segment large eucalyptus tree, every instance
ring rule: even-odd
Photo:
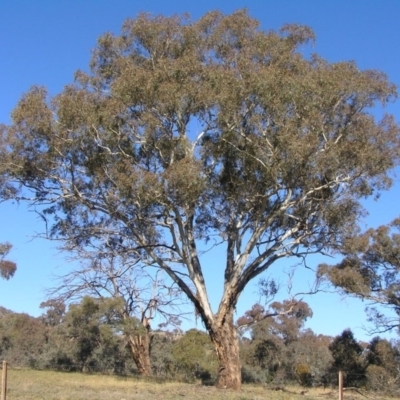
[[[142,15],[126,21],[119,36],[108,33],[99,38],[88,73],[76,72],[76,81],[50,100],[44,88],[34,86],[21,99],[12,114],[13,124],[4,129],[5,144],[1,155],[9,167],[5,178],[24,188],[19,195],[34,204],[43,204],[53,223],[51,234],[67,242],[84,244],[85,238],[112,234],[151,264],[165,271],[193,303],[214,344],[219,361],[218,386],[239,389],[241,384],[238,344],[233,318],[235,306],[245,286],[280,259],[338,250],[343,237],[351,234],[361,213],[359,200],[391,185],[387,172],[398,164],[399,129],[391,116],[376,120],[370,112],[377,103],[384,104],[396,95],[396,87],[379,71],[360,71],[353,62],[330,63],[315,55],[308,56],[305,46],[315,38],[310,28],[295,25],[285,26],[278,32],[266,32],[244,10],[228,15],[211,11],[195,22],[179,16],[170,17]],[[205,267],[224,277],[223,294],[217,309],[212,308],[203,273]],[[219,244],[226,261],[204,265],[201,253]]]

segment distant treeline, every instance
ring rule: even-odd
[[[335,337],[317,335],[309,329],[303,329],[303,323],[308,313],[298,313],[293,315],[279,316],[262,320],[250,325],[238,320],[243,382],[281,384],[298,383],[304,386],[328,386],[337,384],[337,374],[340,369],[344,372],[345,386],[354,386],[397,394],[400,380],[400,342],[374,337],[369,343],[357,341],[350,329]],[[6,359],[12,367],[24,367],[68,371],[96,372],[125,375],[134,375],[138,373],[124,336],[99,309],[95,309],[96,300],[86,297],[81,303],[68,308],[45,305],[48,309],[38,318],[0,308],[0,359]],[[216,376],[218,365],[213,346],[207,334],[199,329],[192,329],[185,332],[157,330],[151,332],[151,362],[153,376],[188,381],[200,380],[205,384],[213,382]],[[303,312],[307,305],[303,302]]]

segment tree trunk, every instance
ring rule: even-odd
[[[239,356],[239,343],[236,330],[233,321],[233,315],[228,315],[221,324],[211,328],[210,331],[210,336],[215,348],[219,363],[217,382],[217,387],[237,390],[241,390],[241,368]]]
[[[152,375],[151,363],[150,358],[150,333],[139,335],[128,335],[128,345],[133,359],[137,367],[139,374],[144,376],[148,376]]]

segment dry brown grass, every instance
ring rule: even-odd
[[[193,400],[260,400],[266,399],[273,400],[325,400],[337,399],[337,392],[330,390],[312,389],[303,394],[299,393],[305,389],[299,388],[285,388],[285,390],[273,390],[259,386],[244,385],[242,391],[238,392],[226,390],[219,390],[215,388],[198,384],[189,384],[170,382],[163,383],[141,380],[132,377],[124,378],[113,376],[92,375],[76,373],[65,373],[49,371],[17,370],[8,370],[8,383],[7,400],[146,400],[150,399],[163,400],[174,400],[178,399]],[[366,398],[356,393],[346,393],[345,400],[358,400]],[[366,395],[370,398],[385,400],[374,395]]]

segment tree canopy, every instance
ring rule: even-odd
[[[359,200],[391,186],[389,171],[399,163],[399,129],[392,116],[386,115],[378,122],[370,112],[377,103],[384,105],[396,96],[396,88],[381,71],[360,71],[353,62],[330,63],[316,55],[308,56],[303,47],[315,39],[312,30],[305,26],[287,25],[277,32],[261,30],[257,21],[241,10],[229,15],[214,11],[193,22],[185,16],[162,17],[143,14],[125,22],[120,35],[106,34],[100,37],[92,57],[89,74],[78,70],[74,83],[50,99],[44,87],[33,86],[20,100],[12,114],[13,123],[3,129],[1,155],[6,164],[3,178],[8,184],[7,194],[44,206],[43,214],[52,225],[48,235],[80,247],[109,235],[143,262],[164,270],[193,303],[214,343],[220,365],[218,386],[240,388],[240,369],[237,340],[233,322],[233,311],[241,293],[248,283],[280,259],[339,250],[344,238],[353,234],[362,211]],[[223,294],[217,311],[212,310],[204,277],[201,255],[218,245],[225,251],[224,265],[211,266],[224,277]]]
[[[332,341],[329,347],[334,360],[332,365],[331,372],[335,372],[335,375],[338,371],[342,371],[345,373],[344,378],[344,385],[348,387],[365,383],[365,377],[366,362],[362,358],[363,348],[356,340],[351,330],[350,329],[346,329]]]
[[[370,320],[376,325],[373,330],[381,332],[400,329],[400,310],[400,219],[396,219],[390,224],[381,226],[375,229],[371,229],[344,242],[342,252],[345,256],[341,262],[331,266],[325,264],[319,265],[319,274],[328,278],[331,283],[348,294],[367,300],[370,305],[367,309]],[[376,306],[384,306],[394,312],[394,316],[385,315]]]

